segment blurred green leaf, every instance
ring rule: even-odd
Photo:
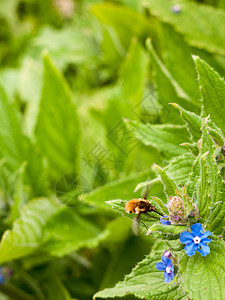
[[[124,5],[135,10],[139,12],[142,10],[142,6],[140,1],[138,0],[129,1],[127,0],[119,0],[119,2],[120,2]]]
[[[42,246],[44,251],[46,251],[52,255],[58,256],[60,257],[70,253],[82,247],[96,247],[100,241],[104,239],[108,234],[107,230],[103,232],[92,222],[83,218],[76,213],[76,211],[71,208],[65,208],[50,218],[45,225],[44,232],[44,237],[45,242]]]
[[[145,180],[149,177],[155,177],[153,172],[150,170],[134,174],[128,177],[116,180],[102,186],[90,192],[91,193],[81,195],[80,198],[82,200],[93,205],[107,209],[107,204],[106,206],[105,201],[121,198],[130,200],[134,198],[139,198],[140,195],[134,192],[135,186],[136,188],[137,183]],[[152,188],[149,194],[160,193],[160,187],[159,185]]]
[[[46,26],[41,29],[37,36],[36,36],[30,41],[30,45],[27,49],[27,53],[35,59],[40,58],[41,52],[45,49],[60,68],[64,69],[68,64],[80,64],[89,61],[89,63],[94,59],[97,54],[99,50],[97,44],[91,36],[89,36],[85,29],[80,28],[76,30],[71,27],[64,27],[59,30],[49,26]]]
[[[23,135],[20,123],[21,122],[19,113],[14,105],[9,103],[8,99],[2,87],[0,87],[0,140],[1,146],[0,153],[0,157],[6,159],[6,163],[5,165],[8,170],[12,175],[26,160],[27,164],[25,177],[25,181],[31,183],[33,195],[37,196],[46,194],[46,181],[43,164],[42,158],[37,151],[35,147],[28,138]]]
[[[36,125],[40,102],[42,85],[43,83],[43,68],[41,63],[36,61],[31,58],[25,58],[18,75],[17,92],[19,96],[22,103],[26,103],[26,108],[24,114],[24,120],[23,124],[25,133],[30,137],[33,138],[35,126]]]
[[[103,30],[103,37],[101,45],[102,53],[102,58],[105,64],[109,66],[115,72],[117,72],[117,68],[119,67],[121,62],[125,55],[125,50],[120,41],[116,32],[114,28],[110,26],[106,26]]]
[[[123,280],[125,274],[129,274],[135,266],[137,262],[141,260],[147,255],[148,255],[154,242],[149,236],[145,236],[141,235],[137,237],[133,235],[126,239],[125,242],[121,243],[119,249],[116,249],[116,251],[113,251],[113,255],[112,259],[109,263],[104,275],[100,288],[101,290],[105,288],[113,287],[117,282]],[[127,220],[124,217],[123,220]]]
[[[6,69],[1,69],[0,74],[0,83],[3,88],[9,99],[10,103],[13,103],[15,100],[16,89],[17,89],[19,77],[19,72],[16,70],[14,69],[8,68]]]
[[[38,119],[36,127],[36,137],[43,154],[47,158],[48,166],[48,170],[51,182],[54,187],[64,175],[71,173],[71,175],[78,174],[79,166],[79,145],[80,137],[78,117],[76,110],[76,108],[72,102],[71,96],[67,85],[62,76],[54,66],[49,58],[45,55],[44,62],[44,83]],[[58,190],[61,190],[58,185]]]
[[[137,36],[143,43],[148,36],[151,29],[151,27],[147,19],[142,15],[127,7],[117,5],[110,3],[103,3],[99,4],[91,6],[91,12],[98,18],[100,22],[106,26],[110,26],[115,29],[119,37],[120,41],[126,49],[130,43],[130,41],[133,36]]]
[[[211,52],[216,52],[225,55],[225,42],[224,37],[225,25],[225,14],[223,10],[214,8],[209,6],[203,5],[198,4],[191,1],[182,1],[184,0],[175,1],[157,0],[159,1],[149,0],[144,0],[143,3],[145,7],[149,8],[150,13],[159,18],[164,22],[168,23],[174,26],[176,30],[185,36],[185,40],[193,46],[206,49]],[[179,10],[177,14],[174,10],[174,5],[179,5]],[[201,16],[199,19],[199,14]]]
[[[139,104],[143,96],[143,92],[145,84],[147,69],[147,56],[144,50],[140,44],[137,38],[133,38],[131,42],[129,50],[127,55],[121,67],[120,74],[119,82],[121,83],[122,95],[123,98],[128,100],[130,104],[135,105]],[[128,116],[125,110],[123,117]]]
[[[50,300],[77,300],[74,298],[72,299],[69,293],[57,277],[58,276],[51,276],[51,278],[45,278],[45,279],[42,283],[44,290],[45,288],[47,299]]]
[[[7,230],[4,234],[1,241],[0,248],[0,261],[1,263],[25,256],[34,252],[38,249],[42,242],[43,236],[43,230],[44,226],[48,219],[60,209],[61,205],[56,201],[50,200],[43,198],[39,198],[41,199],[34,200],[30,202],[23,208],[20,219],[16,220],[13,226],[12,230]]]
[[[161,52],[162,59],[166,67],[170,73],[176,81],[190,97],[196,100],[200,99],[200,95],[198,83],[196,80],[196,72],[194,63],[191,55],[196,52],[195,49],[191,48],[184,40],[184,36],[175,31],[173,27],[168,24],[161,23],[160,30],[159,35],[160,33],[159,41],[161,48]]]
[[[160,120],[165,123],[169,123],[169,122],[174,124],[181,123],[179,119],[176,111],[170,106],[167,105],[172,102],[176,102],[177,103],[186,109],[194,112],[198,112],[200,108],[200,104],[196,99],[192,99],[180,86],[170,73],[166,67],[160,59],[152,45],[151,41],[149,38],[146,43],[148,49],[150,54],[150,63],[152,66],[152,76],[156,87],[158,99],[158,105],[164,109],[162,114]]]

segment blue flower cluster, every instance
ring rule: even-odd
[[[208,236],[212,236],[212,234],[209,230],[203,233],[203,229],[202,224],[198,223],[197,223],[191,226],[191,233],[187,231],[182,232],[180,235],[180,241],[182,244],[186,244],[185,249],[186,255],[190,256],[194,255],[197,251],[204,257],[210,253],[210,247],[206,244],[208,244],[213,240],[208,238]],[[156,268],[160,271],[164,271],[164,278],[165,278],[164,282],[169,283],[174,277],[174,266],[172,263],[171,259],[169,258],[171,255],[170,251],[166,250],[163,254],[162,258],[162,262],[158,263],[156,263]],[[171,225],[170,221],[169,221],[167,216],[162,216],[164,217],[161,217],[160,221],[162,225]]]

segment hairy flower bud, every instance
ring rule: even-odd
[[[182,225],[184,222],[184,204],[183,199],[177,196],[171,196],[169,202],[167,206],[169,213],[169,219],[172,224],[177,224]]]

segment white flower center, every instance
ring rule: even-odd
[[[166,270],[167,273],[171,273],[171,267],[167,267]]]
[[[201,238],[199,237],[195,237],[194,239],[194,243],[197,244],[199,244],[201,242]]]

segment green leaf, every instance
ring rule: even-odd
[[[74,175],[78,173],[79,149],[79,142],[80,138],[78,118],[75,106],[72,102],[71,96],[67,85],[62,76],[46,55],[44,61],[44,84],[40,106],[40,110],[36,127],[36,136],[40,147],[48,162],[49,175],[51,180],[52,185],[55,185],[63,175],[70,173]],[[60,189],[59,185],[57,188]]]
[[[113,27],[116,31],[122,45],[126,48],[130,43],[132,36],[137,36],[141,41],[145,41],[149,34],[150,29],[150,25],[147,19],[142,15],[127,7],[111,4],[113,3],[103,3],[99,4],[91,6],[91,12],[98,18],[100,22],[106,26]]]
[[[207,120],[204,120],[203,123],[201,130],[202,132],[202,136],[199,145],[200,148],[199,153],[193,165],[191,174],[190,174],[188,186],[189,194],[191,197],[195,189],[197,182],[198,179],[200,175],[200,156],[206,153],[209,153],[206,157],[206,161],[209,168],[210,169],[214,170],[215,172],[210,172],[212,178],[214,183],[216,184],[215,178],[214,180],[213,178],[214,174],[217,173],[219,170],[216,172],[215,168],[216,168],[215,161],[213,163],[213,158],[215,155],[215,146],[211,137],[209,134],[207,126]]]
[[[64,208],[56,214],[49,218],[45,225],[43,238],[45,241],[42,246],[43,250],[53,255],[61,257],[70,253],[77,250],[82,247],[96,247],[100,241],[108,235],[108,230],[104,231],[104,232],[100,229],[92,222],[83,218],[76,213],[76,211],[71,208]]]
[[[185,231],[187,228],[188,227],[184,226],[166,225],[158,224],[153,224],[148,230],[147,234],[151,235],[152,233],[154,236],[155,237],[168,240],[174,240],[179,238],[181,232]]]
[[[157,1],[151,0],[145,0],[143,5],[149,8],[151,14],[157,17],[162,21],[170,24],[180,33],[184,35],[186,41],[191,45],[201,49],[205,49],[211,52],[215,52],[224,55],[225,53],[225,42],[224,38],[225,22],[225,15],[223,10],[218,9],[208,6],[204,5],[200,5],[191,1],[173,1],[161,0]],[[180,13],[173,12],[173,5],[180,5]],[[201,18],[198,17],[201,15]]]
[[[160,261],[161,255],[152,255],[147,256],[143,261],[139,262],[129,275],[125,276],[124,281],[118,283],[114,288],[106,289],[95,294],[94,299],[105,299],[117,297],[122,297],[128,295],[133,295],[139,298],[149,300],[174,300],[187,299],[185,292],[176,285],[175,286],[172,282],[168,284],[164,284],[163,272],[158,271],[155,267],[156,263]]]
[[[8,216],[6,221],[10,223],[11,223],[16,220],[19,216],[20,215],[20,211],[25,204],[25,203],[29,201],[29,189],[24,183],[24,175],[26,166],[25,162],[13,175],[9,180],[9,185],[12,187],[13,191],[13,201],[10,206],[10,212]],[[7,190],[8,195],[10,194],[9,190],[8,192]]]
[[[210,187],[209,176],[207,167],[206,158],[208,155],[207,151],[206,153],[199,157],[199,172],[200,172],[198,181],[197,182],[197,204],[199,211],[199,216],[206,220],[210,213],[211,204],[210,191]]]
[[[197,69],[199,82],[204,106],[204,112],[206,116],[210,114],[210,117],[215,124],[222,130],[223,134],[225,134],[225,125],[224,121],[225,107],[225,84],[224,80],[220,77],[218,73],[212,69],[209,65],[198,57],[194,57],[195,64]]]
[[[166,67],[170,73],[183,90],[192,98],[196,100],[200,98],[200,93],[198,83],[196,80],[196,74],[195,65],[191,56],[196,49],[191,48],[186,42],[183,35],[179,34],[171,25],[160,22],[160,31],[164,33],[158,36],[160,42],[161,48],[160,55]],[[199,109],[200,112],[200,106]]]
[[[58,277],[51,274],[47,279],[46,277],[44,281],[43,279],[42,285],[44,289],[48,300],[72,300],[72,299],[69,293]]]
[[[196,143],[188,143],[186,142],[182,144],[181,145],[187,148],[194,156],[198,156],[199,152],[198,148],[198,144]]]
[[[121,2],[123,5],[133,9],[134,10],[139,11],[137,12],[141,12],[142,10],[142,5],[140,1],[136,0],[132,1],[133,2],[126,0],[121,0]]]
[[[33,195],[35,196],[46,195],[46,181],[42,158],[30,141],[27,137],[23,135],[21,127],[21,122],[20,118],[19,113],[14,105],[10,104],[4,91],[0,85],[0,142],[1,146],[0,151],[0,158],[5,158],[6,162],[5,166],[10,174],[12,174],[19,169],[22,164],[26,161],[27,165],[25,173],[25,182],[30,184],[32,188]]]
[[[143,96],[143,92],[145,84],[147,69],[147,56],[143,48],[139,43],[137,38],[133,38],[131,42],[129,50],[127,55],[121,67],[120,72],[119,83],[121,84],[122,96],[125,99],[122,101],[129,101],[129,108],[131,104],[137,105],[140,100]]]
[[[100,286],[100,290],[114,286],[115,284],[124,279],[124,274],[129,274],[135,266],[137,262],[143,259],[147,255],[148,255],[154,243],[154,241],[151,237],[144,235],[135,236],[130,234],[119,246],[116,251],[114,251],[112,259],[110,260],[106,270],[105,270],[102,281]],[[118,228],[123,228],[123,224],[121,223],[120,227],[115,228],[112,234],[113,235],[118,232]],[[120,218],[125,222],[126,218]],[[108,247],[108,242],[107,245]]]
[[[121,43],[115,30],[115,29],[109,26],[106,26],[103,30],[103,37],[101,46],[102,50],[102,59],[105,64],[113,71],[116,72],[121,63],[121,62],[125,55],[125,50]]]
[[[197,199],[199,208],[203,217],[207,219],[207,229],[217,235],[222,234],[225,222],[224,217],[225,206],[224,201],[225,190],[225,186],[221,177],[219,168],[216,163],[215,158],[216,152],[216,148],[214,143],[209,133],[207,125],[207,120],[204,120],[202,127],[202,133],[200,153],[196,159],[193,165],[192,172],[189,179],[188,188],[189,195],[192,196],[197,186]]]
[[[215,125],[214,125],[211,121],[210,126],[212,126],[212,128],[210,127],[208,127],[209,132],[214,142],[217,144],[222,148],[224,145],[224,138],[222,133],[220,129]]]
[[[195,157],[190,153],[186,153],[171,160],[167,166],[166,165],[165,170],[168,176],[173,179],[176,184],[179,185],[184,185],[188,182],[189,176],[189,174],[191,171],[194,160]],[[140,183],[136,186],[135,191],[148,186],[151,188],[151,187],[160,182],[160,177],[158,177],[151,180],[148,180]]]
[[[202,119],[201,117],[197,115],[182,108],[182,107],[175,103],[171,103],[174,107],[179,109],[181,117],[185,122],[187,124],[187,128],[191,136],[191,138],[193,142],[197,142],[200,139],[201,135],[201,131],[200,131]]]
[[[4,234],[1,241],[0,248],[0,264],[18,258],[25,256],[34,252],[41,245],[43,236],[43,229],[48,219],[60,209],[61,205],[56,201],[50,200],[43,198],[31,201],[23,208],[20,219],[14,222],[12,230],[7,230]]]
[[[191,171],[194,160],[195,157],[190,153],[191,154],[187,153],[180,156],[176,157],[169,162],[165,169],[169,177],[173,179],[177,185],[184,185],[187,183],[189,175]]]
[[[149,38],[146,43],[148,49],[150,54],[150,62],[152,65],[153,72],[152,76],[156,84],[157,96],[157,103],[159,107],[161,107],[162,112],[160,116],[161,121],[167,123],[171,123],[175,124],[180,123],[178,117],[178,113],[170,106],[167,105],[172,102],[176,102],[177,103],[186,109],[191,111],[198,112],[200,107],[199,101],[194,100],[183,90],[170,73],[166,67],[160,59],[152,45],[152,44]]]
[[[191,299],[201,300],[206,299],[225,299],[225,279],[224,275],[225,269],[225,251],[224,242],[217,241],[209,243],[210,249],[210,253],[205,257],[201,256],[201,254],[197,252],[193,257],[189,257],[185,254],[180,262],[180,272],[182,276],[181,286],[187,291]]]
[[[126,123],[128,128],[132,130],[136,138],[146,145],[150,145],[156,148],[160,151],[163,152],[166,157],[174,156],[182,154],[186,152],[185,148],[179,146],[187,140],[187,132],[184,126],[164,124],[144,124],[140,122],[134,121],[127,121]]]
[[[60,68],[64,69],[70,64],[74,64],[91,63],[98,53],[99,49],[96,42],[89,36],[85,32],[84,28],[82,28],[82,24],[78,25],[79,18],[77,15],[77,27],[75,31],[72,27],[67,26],[61,27],[60,30],[51,26],[42,26],[40,31],[38,33],[32,40],[28,49],[30,55],[30,52],[35,60],[40,57],[40,53],[42,53],[43,49],[46,49],[54,61]],[[89,15],[89,21],[91,24],[91,19]],[[84,24],[87,26],[90,24]],[[90,25],[93,26],[93,24]]]
[[[164,186],[164,191],[168,199],[171,195],[172,196],[176,195],[175,191],[176,191],[178,187],[177,186],[175,182],[167,175],[166,171],[157,165],[153,165],[153,169],[159,174],[162,182]]]
[[[134,198],[139,198],[140,194],[134,192],[135,186],[136,188],[137,183],[145,180],[149,177],[155,177],[154,173],[150,170],[140,172],[125,178],[119,179],[106,184],[94,190],[89,193],[81,195],[80,199],[92,205],[100,207],[107,209],[107,204],[106,206],[105,201],[111,200],[115,198],[129,199],[130,200]],[[159,185],[154,185],[150,191],[150,195],[160,194],[160,190],[161,186]]]
[[[148,39],[146,43],[151,55],[151,57],[153,60],[155,64],[158,68],[158,74],[160,70],[161,71],[165,78],[163,79],[166,80],[169,84],[169,86],[167,88],[169,92],[169,89],[173,89],[173,93],[175,97],[178,96],[181,98],[186,98],[190,100],[189,96],[184,91],[175,80],[169,72],[165,66],[160,60],[154,48],[153,47],[150,39]],[[168,98],[164,98],[163,97],[164,101],[169,101],[168,96],[166,97]]]
[[[210,190],[211,203],[216,203],[216,202],[221,200],[221,193],[223,189],[224,184],[223,183],[222,177],[220,176],[220,172],[219,168],[216,163],[215,158],[216,152],[216,148],[210,135],[207,127],[206,122],[204,122],[202,128],[202,143],[200,151],[200,154],[205,154],[203,153],[209,152],[209,153],[206,157],[206,162],[209,172],[210,188],[211,192]]]

